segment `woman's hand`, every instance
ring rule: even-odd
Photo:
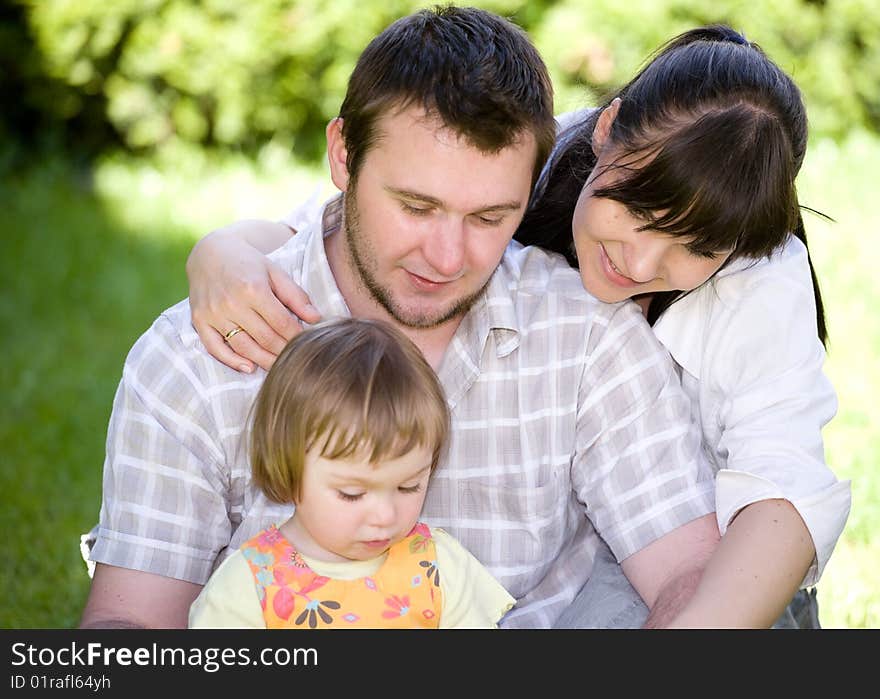
[[[254,371],[254,364],[268,370],[288,341],[302,330],[300,320],[312,324],[321,319],[307,295],[279,266],[267,258],[262,252],[276,248],[289,238],[291,230],[282,224],[251,220],[238,222],[212,232],[195,245],[187,260],[186,270],[190,286],[190,301],[193,326],[210,354],[231,368],[248,373]]]

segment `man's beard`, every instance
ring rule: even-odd
[[[371,241],[362,234],[355,195],[356,181],[350,181],[346,192],[343,197],[344,210],[343,225],[347,250],[357,277],[375,301],[380,304],[391,317],[402,326],[418,329],[427,329],[437,327],[468,312],[475,302],[482,294],[488,281],[477,291],[471,295],[453,302],[449,308],[436,311],[432,314],[406,309],[393,298],[391,290],[380,283],[376,276],[376,253]]]

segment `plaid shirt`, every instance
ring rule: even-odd
[[[700,435],[671,360],[633,303],[603,304],[584,292],[578,273],[557,256],[511,243],[484,293],[461,322],[438,370],[452,413],[452,438],[430,484],[421,520],[447,530],[475,555],[519,602],[500,626],[550,627],[589,576],[600,533],[620,561],[680,525],[714,510],[712,476],[701,460]],[[265,373],[240,374],[209,357],[192,327],[187,300],[167,310],[135,344],[126,361],[109,424],[101,515],[90,560],[203,583],[221,560],[264,527],[289,517],[293,507],[272,504],[251,484],[246,438],[249,410]],[[324,318],[350,315],[325,257],[321,221],[318,215],[272,257],[305,289]]]

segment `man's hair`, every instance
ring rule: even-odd
[[[332,459],[362,458],[372,464],[405,455],[418,446],[433,450],[432,470],[437,465],[449,431],[449,414],[443,391],[435,373],[416,346],[399,331],[384,322],[356,319],[341,319],[320,324],[295,336],[275,361],[256,397],[250,443],[250,453],[254,483],[274,502],[287,503],[299,500],[306,453],[316,449],[321,457]]]
[[[484,153],[495,153],[515,143],[523,134],[532,133],[537,141],[537,154],[533,172],[533,184],[552,150],[555,139],[552,86],[546,66],[524,31],[509,21],[487,11],[467,7],[437,6],[397,20],[371,41],[361,55],[351,75],[339,116],[343,119],[342,132],[347,152],[347,167],[351,177],[356,178],[365,156],[378,138],[376,122],[392,109],[401,110],[416,104]]]

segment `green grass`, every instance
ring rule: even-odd
[[[127,350],[160,311],[186,295],[184,261],[194,239],[213,227],[240,217],[279,217],[290,204],[310,194],[317,174],[290,166],[282,153],[267,151],[258,163],[229,159],[218,162],[193,152],[147,163],[120,158],[99,165],[92,180],[78,176],[60,163],[47,163],[0,181],[4,233],[0,245],[0,345],[2,349],[0,431],[3,465],[0,471],[0,521],[6,534],[0,548],[0,628],[63,628],[76,626],[88,589],[86,570],[78,552],[78,537],[97,521],[106,428],[114,393]],[[832,336],[828,368],[840,396],[840,411],[826,432],[828,460],[840,477],[853,479],[853,510],[844,535],[820,585],[821,618],[825,627],[880,627],[880,480],[875,469],[880,460],[880,421],[871,401],[880,391],[880,279],[880,250],[874,241],[880,226],[880,215],[870,210],[880,157],[880,141],[857,136],[842,147],[813,144],[800,183],[802,201],[838,219],[834,225],[809,216],[807,223],[815,260],[824,289]]]
[[[93,181],[56,162],[42,165],[25,174],[5,177],[0,184],[3,236],[0,245],[0,329],[2,403],[0,409],[0,523],[5,534],[0,549],[0,628],[67,628],[76,626],[90,584],[78,548],[79,535],[96,523],[100,505],[101,477],[107,422],[125,356],[133,343],[161,311],[187,294],[184,263],[195,236],[239,216],[281,215],[295,185],[305,179],[301,172],[268,159],[256,166],[237,161],[209,162],[191,154],[168,163],[107,162],[98,168]],[[275,197],[273,207],[259,197]]]
[[[880,414],[875,407],[880,388],[880,239],[880,213],[876,206],[876,184],[880,170],[880,141],[864,134],[853,134],[842,149],[826,142],[812,145],[799,184],[801,202],[836,219],[833,224],[809,215],[805,221],[813,257],[823,291],[831,336],[827,369],[840,397],[838,414],[825,431],[827,461],[840,478],[852,479],[853,504],[849,520],[819,587],[820,617],[825,627],[848,628],[880,628],[880,441]]]
[[[108,215],[104,203],[63,168],[49,166],[20,178],[6,178],[0,197],[4,230],[0,269],[6,287],[0,305],[2,355],[3,417],[0,429],[4,466],[0,474],[0,520],[6,533],[2,546],[0,624],[4,627],[69,627],[76,624],[87,588],[84,566],[77,551],[77,535],[90,527],[98,515],[103,443],[113,395],[127,349],[161,309],[186,292],[185,278],[181,266],[188,248],[181,238],[146,240],[131,235]]]

